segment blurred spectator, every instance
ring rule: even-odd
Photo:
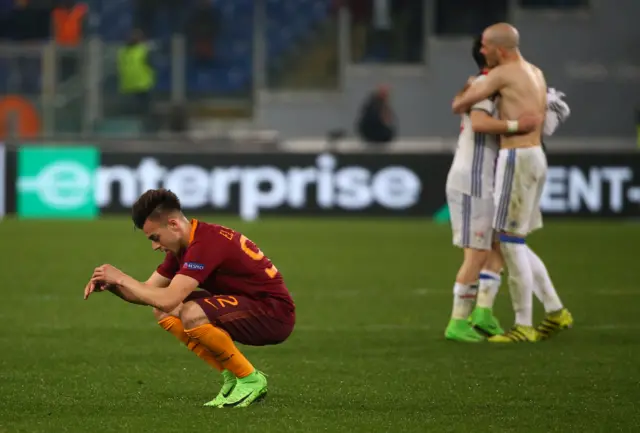
[[[142,121],[144,130],[148,132],[155,129],[152,110],[152,92],[156,82],[155,71],[150,61],[150,48],[144,39],[144,34],[139,30],[134,30],[127,45],[120,48],[118,55],[118,69],[120,93],[126,97],[126,108],[122,110],[124,114],[130,114],[139,117]]]
[[[86,23],[88,15],[88,8],[86,4],[82,3],[78,3],[74,0],[59,0],[57,7],[52,11],[54,31],[54,37],[56,42],[59,47],[63,48],[60,53],[61,69],[61,78],[64,82],[74,76],[79,71],[80,54],[79,49],[81,45],[85,31]]]
[[[359,118],[357,122],[357,130],[360,137],[363,141],[373,144],[388,144],[394,139],[397,133],[397,122],[395,114],[392,109],[389,102],[389,89],[386,85],[382,85],[370,95],[362,106]]]
[[[197,0],[197,3],[190,13],[186,23],[185,33],[187,36],[187,44],[191,57],[195,60],[198,67],[207,67],[213,61],[215,53],[214,52],[215,40],[220,24],[220,15],[217,9],[213,5],[211,0]]]
[[[55,41],[59,46],[75,48],[79,46],[82,41],[86,19],[88,14],[88,8],[86,4],[82,3],[78,3],[74,0],[59,0],[57,6],[53,11],[53,20]]]

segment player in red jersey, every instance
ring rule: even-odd
[[[246,407],[264,397],[268,391],[266,377],[252,365],[237,348],[234,342],[256,346],[279,344],[286,340],[293,330],[295,319],[295,306],[279,271],[256,245],[240,233],[223,226],[187,219],[182,212],[178,196],[164,188],[146,191],[133,206],[132,215],[135,226],[143,230],[154,250],[166,253],[164,260],[146,282],[140,282],[108,264],[97,267],[85,289],[85,300],[94,291],[108,290],[131,303],[153,306],[155,316],[160,326],[175,336],[200,358],[222,373],[224,380],[222,388],[216,398],[204,405],[218,407]]]

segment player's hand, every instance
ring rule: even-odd
[[[535,114],[523,114],[518,120],[518,126],[519,132],[524,133],[532,132],[535,128],[542,124],[544,120],[543,116]]]
[[[123,272],[111,265],[107,264],[95,268],[91,281],[96,282],[101,282],[116,285],[120,283],[125,275]]]
[[[85,287],[84,292],[84,300],[87,300],[90,295],[95,292],[100,292],[106,290],[108,286],[100,281],[96,281],[90,280]]]

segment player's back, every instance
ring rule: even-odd
[[[473,131],[470,113],[466,113],[461,116],[461,128],[453,161],[447,179],[447,189],[452,189],[474,197],[491,198],[493,191],[493,184],[495,163],[498,147],[497,137],[489,134],[477,133]],[[481,110],[492,116],[495,114],[495,105],[493,99],[486,99],[473,106],[471,110]],[[481,75],[474,82],[486,78]]]
[[[257,246],[243,234],[221,225],[192,220],[192,236],[190,244],[183,253],[176,257],[169,253],[159,268],[160,274],[172,278],[177,272],[191,277],[199,281],[199,287],[215,295],[241,295],[256,299],[275,297],[293,304],[280,272]]]
[[[502,75],[507,82],[506,86],[501,89],[498,107],[500,118],[505,120],[516,119],[526,114],[540,115],[544,120],[547,105],[546,101],[547,87],[544,75],[540,69],[524,60],[520,60],[503,66]],[[502,148],[516,148],[536,146],[540,146],[543,125],[539,124],[531,133],[502,136],[500,144]]]
[[[208,243],[207,248],[224,250],[224,252],[214,251],[213,254],[220,254],[224,257],[216,271],[213,283],[217,291],[241,291],[255,289],[259,298],[266,287],[284,287],[284,281],[282,275],[265,254],[260,250],[258,246],[241,233],[220,225],[200,222],[202,232],[202,241]]]

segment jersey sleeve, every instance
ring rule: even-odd
[[[167,253],[163,262],[157,267],[156,272],[165,278],[172,279],[179,270],[179,263],[176,257],[172,253]]]
[[[471,110],[479,110],[487,112],[489,115],[493,116],[495,113],[495,104],[493,100],[489,98],[487,98],[475,104],[471,108]],[[487,78],[485,75],[480,75],[475,80],[472,85]]]
[[[225,258],[224,252],[226,249],[215,242],[197,241],[190,245],[184,256],[184,264],[176,273],[192,277],[201,284],[221,265]]]

